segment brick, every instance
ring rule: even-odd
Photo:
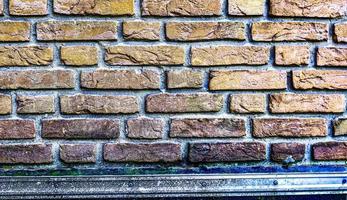
[[[113,139],[118,138],[120,130],[119,129],[119,120],[103,119],[49,119],[45,120],[42,120],[42,137],[52,139]]]
[[[52,153],[52,145],[48,144],[13,144],[7,145],[3,144],[1,145],[0,146],[0,163],[5,164],[48,164],[53,162]]]
[[[0,94],[0,115],[4,115],[9,114],[12,112],[12,100],[10,95]]]
[[[228,11],[229,15],[236,16],[256,16],[263,15],[264,12],[265,0],[254,0],[250,1],[240,0],[228,0]]]
[[[210,90],[269,90],[282,89],[286,89],[286,71],[277,71],[253,70],[235,70],[229,71],[221,70],[219,71],[210,71],[210,81],[209,86]]]
[[[160,89],[160,75],[158,72],[151,70],[144,70],[140,71],[132,70],[97,70],[90,72],[82,72],[81,77],[81,87],[85,88],[94,89],[137,89],[135,90],[142,89]]]
[[[293,71],[293,76],[292,76],[294,88],[297,89],[307,90],[310,89],[323,89],[336,90],[347,89],[346,80],[347,82],[347,73],[346,71],[338,70],[305,70],[301,71]]]
[[[182,160],[181,152],[181,148],[180,144],[170,143],[149,143],[145,144],[123,143],[117,144],[104,144],[104,160],[111,162],[124,162],[147,163],[168,163],[177,162]]]
[[[221,110],[223,106],[223,96],[219,94],[200,93],[180,94],[176,94],[162,93],[160,94],[153,94],[146,97],[146,111],[152,113],[182,113],[186,112],[190,113],[199,112],[217,112]]]
[[[33,16],[46,15],[48,14],[47,5],[47,0],[9,0],[9,11],[11,15],[22,16]]]
[[[143,40],[156,41],[160,40],[160,26],[161,28],[160,22],[155,22],[135,21],[129,21],[123,23],[123,35],[125,40]]]
[[[203,72],[199,71],[187,70],[179,70],[181,71],[175,70],[177,71],[167,71],[167,87],[170,89],[174,89],[193,88],[201,88],[203,87],[204,77]]]
[[[287,66],[294,66],[307,65],[309,64],[310,48],[309,46],[276,46],[275,49],[275,63],[276,65]]]
[[[138,99],[134,96],[117,96],[95,95],[86,95],[78,94],[71,96],[61,96],[60,98],[61,112],[65,114],[125,114],[138,113],[139,109]]]
[[[4,5],[3,0],[0,0],[0,15],[4,15],[3,14]]]
[[[253,136],[258,138],[271,137],[323,137],[327,135],[327,122],[325,119],[313,118],[259,118],[253,120]]]
[[[226,143],[191,143],[189,146],[189,161],[194,163],[217,162],[242,162],[257,161],[261,161],[266,159],[266,148],[265,144],[256,142],[231,143],[230,142]]]
[[[95,163],[96,161],[96,145],[90,144],[61,144],[60,147],[60,157],[63,162],[68,163]]]
[[[74,88],[74,75],[73,71],[69,70],[20,70],[22,71],[14,70],[10,71],[0,71],[0,89],[65,89]]]
[[[53,59],[53,50],[51,47],[43,46],[1,46],[0,49],[0,66],[32,66],[30,65],[37,66],[48,65],[52,63]]]
[[[196,17],[205,16],[219,16],[222,14],[221,9],[221,4],[220,0],[201,0],[197,1],[185,0],[142,0],[142,15],[145,16],[198,16]]]
[[[184,64],[185,57],[183,48],[178,46],[167,46],[161,45],[159,46],[112,46],[106,48],[106,53],[105,60],[108,64],[113,65],[180,65]]]
[[[341,118],[334,121],[334,136],[342,136],[347,135],[347,119],[343,118]]]
[[[315,160],[327,161],[332,160],[346,160],[347,158],[347,142],[337,142],[331,141],[333,142],[322,142],[314,144],[313,144],[312,148],[314,161]]]
[[[306,149],[305,144],[297,143],[278,143],[274,144],[271,144],[271,160],[277,162],[285,164],[290,164],[291,162],[295,162],[302,161],[305,155],[305,151]]]
[[[164,128],[165,124],[163,120],[159,119],[147,118],[135,118],[127,120],[127,137],[137,139],[159,139],[163,137]]]
[[[101,0],[85,0],[81,1],[77,0],[54,0],[54,12],[56,13],[68,15],[104,15],[109,16],[134,15],[134,0],[109,0],[105,1]]]
[[[0,42],[12,42],[29,41],[30,39],[30,24],[29,22],[15,21],[1,21],[0,24]]]
[[[194,119],[175,119],[171,120],[170,137],[187,138],[220,138],[241,137],[246,135],[245,120],[241,119],[214,118],[196,118]]]
[[[347,48],[342,48],[329,47],[325,48],[319,48],[317,54],[317,65],[320,66],[338,66],[343,67],[347,66]]]
[[[336,42],[347,43],[347,23],[338,23],[340,24],[335,24],[334,27],[334,36],[333,34],[334,39]]]
[[[38,41],[94,41],[113,40],[117,40],[116,32],[117,34],[117,22],[105,21],[48,21],[44,22],[38,22],[36,26],[37,36]]]
[[[17,139],[30,139],[35,138],[35,131],[36,133],[35,125],[35,121],[33,120],[25,120],[10,119],[6,120],[0,120],[0,140]]]
[[[266,109],[266,98],[264,94],[235,94],[230,96],[230,111],[234,113],[264,113]]]
[[[346,110],[345,105],[345,96],[337,94],[304,94],[284,93],[279,94],[274,94],[270,95],[270,99],[269,108],[272,113],[341,113]]]
[[[59,50],[61,50],[60,54],[61,60],[64,65],[78,66],[93,65],[97,65],[98,63],[98,51],[96,47],[94,46],[64,46]]]
[[[267,64],[270,56],[268,47],[250,46],[211,46],[207,47],[193,47],[191,52],[192,66],[213,66],[234,65],[263,65]]]
[[[292,17],[309,17],[330,18],[334,18],[341,17],[346,15],[347,5],[345,0],[306,0],[302,1],[292,0],[270,0],[270,7],[269,14],[273,16]]]
[[[169,40],[180,41],[189,41],[210,40],[225,40],[229,39],[240,40],[245,40],[245,25],[241,22],[168,22],[166,25],[166,36]]]
[[[253,41],[326,41],[328,37],[328,28],[327,24],[323,23],[309,22],[256,22],[252,24],[252,28],[251,32]]]
[[[16,97],[17,105],[17,113],[24,114],[37,114],[50,113],[54,113],[55,111],[54,100],[54,96],[24,96],[20,95]]]

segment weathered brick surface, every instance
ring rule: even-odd
[[[250,1],[240,0],[228,0],[228,11],[229,15],[236,16],[256,16],[263,15],[264,12],[265,0],[254,0]]]
[[[341,42],[346,43],[347,41],[347,23],[338,23],[340,24],[335,24],[334,27],[334,38],[336,42]]]
[[[160,28],[161,26],[159,22],[155,22],[135,21],[132,21],[128,22],[124,22],[123,25],[123,34],[125,39],[128,40],[146,40],[155,41],[160,40]]]
[[[0,120],[0,140],[7,139],[30,139],[35,137],[35,132],[36,130],[35,125],[35,121],[31,120],[15,120],[10,119],[8,120]]]
[[[25,41],[29,41],[30,39],[30,24],[29,22],[17,21],[1,21],[0,24],[0,42],[6,42]]]
[[[96,146],[92,144],[63,144],[61,145],[60,146],[60,157],[63,162],[68,163],[95,163],[96,161]]]
[[[48,144],[13,144],[7,145],[1,144],[0,147],[0,163],[5,164],[48,164],[53,162],[52,149],[52,145]]]
[[[347,72],[342,70],[304,70],[302,71],[293,71],[293,84],[294,88],[299,89],[305,90],[312,89],[319,89],[336,90],[347,89],[347,85],[345,84],[347,80]]]
[[[309,46],[276,46],[275,49],[275,63],[276,65],[287,66],[294,66],[307,65],[309,64],[309,60],[310,52]]]
[[[0,15],[4,15],[3,14],[4,5],[3,0],[0,0]]]
[[[0,115],[10,114],[12,111],[12,100],[10,95],[0,94]]]
[[[26,114],[35,114],[50,113],[54,113],[55,111],[55,105],[54,96],[26,96],[20,95],[19,97],[18,95],[16,99],[17,103],[17,113]]]
[[[347,48],[342,48],[328,47],[326,48],[319,48],[317,54],[317,65],[320,66],[339,66],[344,67],[342,66],[347,66]]]
[[[203,73],[199,71],[188,70],[184,70],[180,71],[176,70],[177,71],[168,71],[167,74],[167,87],[171,89],[190,88],[200,88],[203,86],[204,76],[203,78]]]
[[[165,127],[164,121],[160,119],[150,118],[132,118],[134,119],[129,119],[127,122],[127,137],[137,139],[159,139],[163,137],[164,129],[164,125]]]
[[[334,121],[334,136],[340,136],[347,135],[347,119],[343,118],[339,119],[338,119]]]
[[[266,99],[265,95],[261,94],[234,94],[236,95],[231,95],[230,100],[230,110],[231,112],[240,113],[264,113],[266,108]]]
[[[305,155],[305,151],[306,149],[305,144],[299,143],[277,143],[275,144],[271,144],[271,160],[285,164],[290,164],[291,162],[295,162],[302,161]]]
[[[9,0],[9,10],[11,15],[24,16],[32,16],[47,15],[48,13],[48,8],[47,10],[48,4],[47,6],[48,2],[47,0]]]
[[[45,46],[1,46],[0,49],[0,66],[30,66],[35,65],[39,66],[44,65],[48,65],[52,63],[53,57],[53,50],[51,47]]]
[[[61,62],[65,65],[79,66],[92,65],[97,65],[98,63],[98,51],[96,47],[94,46],[62,46],[60,50]]]
[[[312,146],[313,156],[314,159],[317,160],[321,160],[325,161],[326,160],[346,160],[347,158],[347,142],[319,142],[321,143],[317,143]]]

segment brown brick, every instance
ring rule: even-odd
[[[35,125],[35,121],[33,120],[25,120],[10,119],[6,120],[0,120],[0,140],[7,139],[30,139],[35,138],[35,131],[36,133]]]
[[[221,4],[220,0],[201,0],[197,1],[185,0],[142,0],[142,15],[145,16],[200,16],[217,16],[221,15]]]
[[[328,36],[328,28],[327,24],[323,23],[309,22],[256,22],[252,24],[252,28],[251,32],[253,41],[322,41],[327,40]]]
[[[69,139],[111,139],[118,138],[119,134],[119,120],[103,119],[52,119],[54,120],[48,119],[50,120],[42,120],[42,138]]]
[[[189,94],[174,94],[163,93],[159,94],[154,94],[147,96],[146,101],[146,111],[152,113],[180,113],[187,112],[191,113],[198,112],[217,112],[221,110],[223,106],[223,96],[218,94],[201,93]]]
[[[0,66],[26,66],[37,65],[35,66],[47,65],[51,64],[53,59],[53,50],[51,47],[43,46],[1,46],[0,49]]]
[[[86,72],[82,72],[81,77],[81,87],[85,88],[94,89],[160,89],[160,75],[158,72],[150,70],[144,70],[140,71],[132,70],[96,70],[98,71]]]
[[[340,66],[342,67],[347,66],[347,48],[342,48],[329,47],[325,48],[319,48],[317,54],[317,65],[320,66]]]
[[[306,0],[302,1],[292,0],[270,0],[270,15],[274,16],[291,17],[309,17],[332,18],[341,17],[346,15],[347,5],[345,0]]]
[[[312,89],[325,89],[334,90],[347,89],[347,84],[346,86],[347,78],[347,72],[343,70],[304,70],[302,71],[293,71],[293,84],[295,89],[301,89],[305,90]]]
[[[347,135],[347,119],[343,118],[341,118],[334,121],[334,136],[342,136]]]
[[[64,46],[60,48],[61,52],[61,60],[64,65],[78,66],[93,65],[97,65],[98,63],[98,51],[96,47],[94,46]]]
[[[340,24],[335,24],[334,27],[334,39],[336,42],[340,42],[347,43],[347,23],[338,23]]]
[[[229,15],[236,16],[254,16],[263,15],[264,12],[265,0],[249,0],[251,1],[243,0],[228,0],[228,11]]]
[[[320,160],[324,161],[333,160],[346,160],[347,158],[347,142],[319,142],[321,143],[317,143],[312,146],[313,152],[313,156],[314,160]]]
[[[165,124],[163,120],[159,119],[143,118],[135,118],[127,120],[127,137],[131,138],[140,139],[158,139],[162,138]]]
[[[266,98],[264,94],[235,94],[230,96],[230,111],[236,113],[264,113],[266,109]]]
[[[207,47],[193,47],[191,55],[192,59],[192,66],[213,66],[234,65],[264,65],[268,63],[269,57],[269,47],[249,46],[211,46]]]
[[[276,65],[287,66],[293,66],[308,65],[309,63],[310,50],[309,46],[276,46],[275,49],[275,63]]]
[[[202,88],[204,80],[203,72],[199,71],[187,70],[183,70],[179,71],[177,70],[175,71],[168,71],[167,74],[167,87],[170,89],[192,88]]]
[[[125,162],[148,163],[166,163],[177,162],[182,160],[181,153],[181,147],[179,144],[171,143],[155,143],[139,144],[127,143],[121,144],[104,144],[104,160],[111,162]]]
[[[345,96],[337,94],[304,94],[284,93],[279,94],[272,94],[270,97],[270,105],[269,105],[271,113],[341,113],[346,110],[345,105]]]
[[[305,144],[297,143],[277,143],[275,144],[271,144],[271,160],[277,162],[279,162],[285,164],[290,164],[291,162],[295,162],[302,161],[305,155],[305,151],[306,149]]]
[[[243,119],[238,119],[216,118],[197,118],[193,119],[173,119],[171,122],[170,137],[194,138],[213,138],[234,137],[241,137],[246,135],[246,131],[245,122]]]
[[[36,32],[37,30],[37,39],[41,41],[94,41],[113,40],[117,39],[116,35],[117,31],[117,22],[105,21],[47,21],[45,22],[38,22]]]
[[[31,16],[46,15],[48,14],[47,5],[47,0],[9,0],[9,10],[11,15],[24,16]]]
[[[253,136],[258,138],[269,137],[323,137],[327,135],[327,122],[325,119],[307,118],[260,118],[253,120]]]
[[[282,89],[286,89],[286,71],[276,71],[254,70],[235,70],[229,71],[221,70],[219,71],[210,71],[210,81],[209,86],[210,90],[269,90]]]
[[[10,114],[12,111],[12,100],[10,95],[8,95],[0,94],[0,115]]]
[[[60,147],[60,157],[63,162],[68,163],[95,163],[96,161],[96,145],[90,144],[61,144]]]
[[[138,113],[139,109],[138,99],[134,96],[112,96],[90,95],[86,95],[79,94],[71,96],[61,96],[60,99],[61,108],[61,112],[65,114],[123,114]]]
[[[266,148],[265,144],[256,142],[244,142],[242,143],[193,143],[189,145],[189,161],[194,163],[217,162],[238,162],[257,161],[261,161],[266,159]]]
[[[241,22],[168,22],[166,25],[166,35],[169,40],[180,41],[189,41],[210,40],[224,40],[228,39],[241,40],[245,40],[245,25]]]
[[[53,113],[55,112],[54,101],[54,96],[24,96],[20,95],[16,97],[17,105],[17,113],[24,114],[38,114],[49,113]]]
[[[76,0],[54,0],[54,12],[56,13],[68,15],[107,15],[111,16],[130,15],[134,15],[134,0],[82,0],[84,1]]]
[[[15,144],[7,145],[3,144],[1,145],[0,146],[0,163],[5,164],[48,164],[53,162],[52,153],[52,145],[48,144]]]
[[[108,64],[115,65],[182,65],[184,62],[184,48],[177,46],[166,46],[163,45],[159,46],[112,46],[106,48],[106,53],[105,60]]]
[[[74,75],[73,71],[69,70],[23,70],[19,71],[0,71],[0,89],[61,89],[74,88]]]
[[[160,26],[161,28],[160,22],[155,22],[135,21],[129,21],[123,23],[123,34],[125,39],[128,40],[145,40],[156,41],[160,40]]]
[[[29,22],[13,21],[1,21],[0,24],[0,42],[2,42],[29,41],[30,39],[30,24]]]

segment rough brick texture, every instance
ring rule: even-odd
[[[60,146],[60,157],[63,162],[68,163],[95,163],[96,161],[96,146],[91,144],[63,144],[61,145]]]
[[[127,122],[127,135],[129,138],[142,139],[159,139],[163,137],[164,127],[165,126],[164,121],[160,119],[140,118],[129,119]]]
[[[315,160],[346,160],[347,158],[347,142],[320,142],[322,143],[318,143],[314,144],[312,148],[313,152],[313,156]]]
[[[59,50],[61,50],[60,55],[61,53],[61,62],[65,65],[79,66],[92,65],[97,65],[98,63],[98,51],[96,47],[92,46],[64,46]]]
[[[43,16],[48,14],[48,0],[9,0],[9,10],[11,15],[24,16]]]
[[[16,144],[12,145],[0,145],[0,163],[5,164],[48,164],[52,162],[53,161],[52,150],[52,145],[48,144]]]
[[[297,143],[277,143],[271,145],[271,160],[281,163],[285,164],[289,164],[293,162],[297,162],[303,160],[303,159],[305,155],[305,151],[306,149],[305,144]]]
[[[17,102],[17,113],[24,114],[35,114],[50,113],[54,113],[55,109],[55,107],[54,96],[17,96],[16,100]]]
[[[0,120],[0,138],[1,140],[18,139],[28,139],[35,138],[35,134],[36,130],[35,125],[35,121],[31,120]]]

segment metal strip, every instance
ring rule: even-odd
[[[225,196],[277,195],[332,194],[347,194],[347,173],[339,173],[321,174],[313,173],[307,174],[301,173],[299,174],[258,174],[204,175],[164,175],[142,176],[109,176],[45,177],[0,177],[0,199],[24,199],[31,198],[36,199],[59,198],[67,199],[76,198],[108,198],[131,197],[184,197]]]

